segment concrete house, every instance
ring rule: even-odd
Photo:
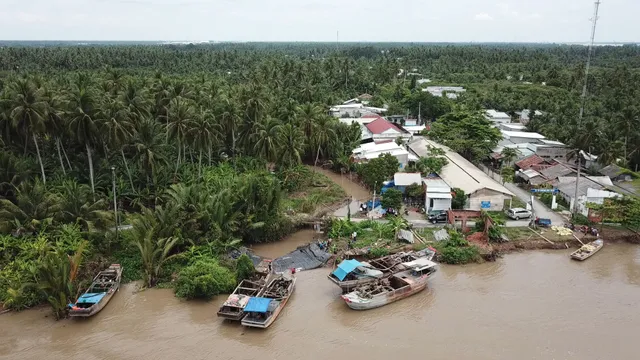
[[[374,140],[394,140],[399,137],[406,139],[411,138],[411,134],[402,130],[397,126],[388,121],[382,117],[378,117],[378,118],[371,122],[366,125]]]
[[[425,208],[427,212],[447,210],[451,209],[452,196],[451,191],[452,193],[451,187],[443,180],[439,178],[424,178],[422,180],[425,190]]]
[[[394,187],[399,190],[404,194],[406,190],[406,187],[415,184],[420,185],[422,182],[422,178],[420,173],[407,173],[399,172],[394,174]]]
[[[415,161],[419,160],[415,155],[411,154],[403,147],[397,144],[393,141],[382,143],[377,143],[373,142],[362,144],[357,148],[353,150],[353,158],[358,162],[365,162],[379,157],[384,154],[389,154],[395,157],[399,163],[399,170],[405,169],[409,162]]]
[[[512,198],[514,194],[501,184],[497,182],[460,155],[445,146],[424,138],[420,138],[409,143],[408,147],[415,155],[425,157],[429,156],[429,150],[433,147],[442,149],[445,153],[448,163],[438,174],[445,183],[452,188],[458,188],[462,189],[467,197],[466,209],[475,210],[502,211],[505,207],[505,202],[509,202]]]
[[[492,109],[490,110],[486,110],[485,115],[486,118],[495,125],[499,127],[499,124],[504,124],[511,123],[511,116],[504,112],[500,112]]]

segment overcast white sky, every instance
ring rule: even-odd
[[[182,40],[253,41],[335,41],[337,30],[340,34],[340,41],[494,42],[588,42],[594,0],[308,0],[0,0],[0,40],[157,40],[178,41]],[[640,22],[636,19],[640,11],[640,0],[602,0],[596,42],[631,42],[640,40]]]

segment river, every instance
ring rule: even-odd
[[[264,330],[245,329],[237,324],[224,322],[216,317],[216,310],[225,297],[217,297],[211,302],[187,302],[176,299],[170,289],[154,289],[135,293],[136,284],[126,284],[101,313],[91,319],[53,321],[47,308],[0,315],[0,359],[279,359],[392,359],[400,357],[408,359],[638,359],[634,344],[640,327],[640,247],[626,244],[609,245],[583,264],[568,259],[569,251],[535,251],[511,254],[493,263],[462,266],[442,266],[426,291],[382,308],[363,312],[351,311],[338,297],[340,290],[326,279],[328,268],[297,273],[298,280],[295,292],[286,308],[271,328]]]

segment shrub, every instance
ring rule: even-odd
[[[368,257],[371,258],[376,258],[388,255],[389,254],[389,250],[387,248],[381,247],[379,248],[372,248],[369,252]]]
[[[199,260],[184,268],[179,274],[175,286],[175,293],[179,298],[192,299],[198,298],[203,299],[209,299],[218,294],[232,292],[236,283],[235,275],[228,269],[221,266],[213,259]]]
[[[238,282],[241,282],[242,280],[251,278],[255,273],[255,268],[253,263],[249,256],[243,253],[237,260],[236,265],[236,277]]]
[[[476,247],[472,246],[465,240],[461,234],[454,230],[449,232],[449,239],[436,244],[436,248],[439,253],[439,260],[444,263],[451,264],[464,264],[477,261],[479,257],[479,253]]]

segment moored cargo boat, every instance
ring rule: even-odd
[[[425,289],[427,285],[427,281],[431,275],[437,271],[437,264],[425,258],[420,258],[409,262],[402,263],[403,270],[392,275],[385,279],[379,280],[373,283],[356,287],[354,291],[343,295],[341,297],[351,309],[360,310],[367,310],[383,306],[415,294]]]
[[[237,321],[241,320],[245,314],[244,309],[250,298],[259,296],[264,290],[267,283],[267,278],[261,277],[254,280],[243,280],[236,288],[219,309],[217,313],[217,316],[227,319]]]
[[[282,310],[287,303],[294,290],[296,279],[290,272],[285,274],[278,274],[271,278],[264,291],[259,297],[251,297],[244,308],[245,315],[242,320],[241,324],[248,327],[267,328],[275,321]]]

